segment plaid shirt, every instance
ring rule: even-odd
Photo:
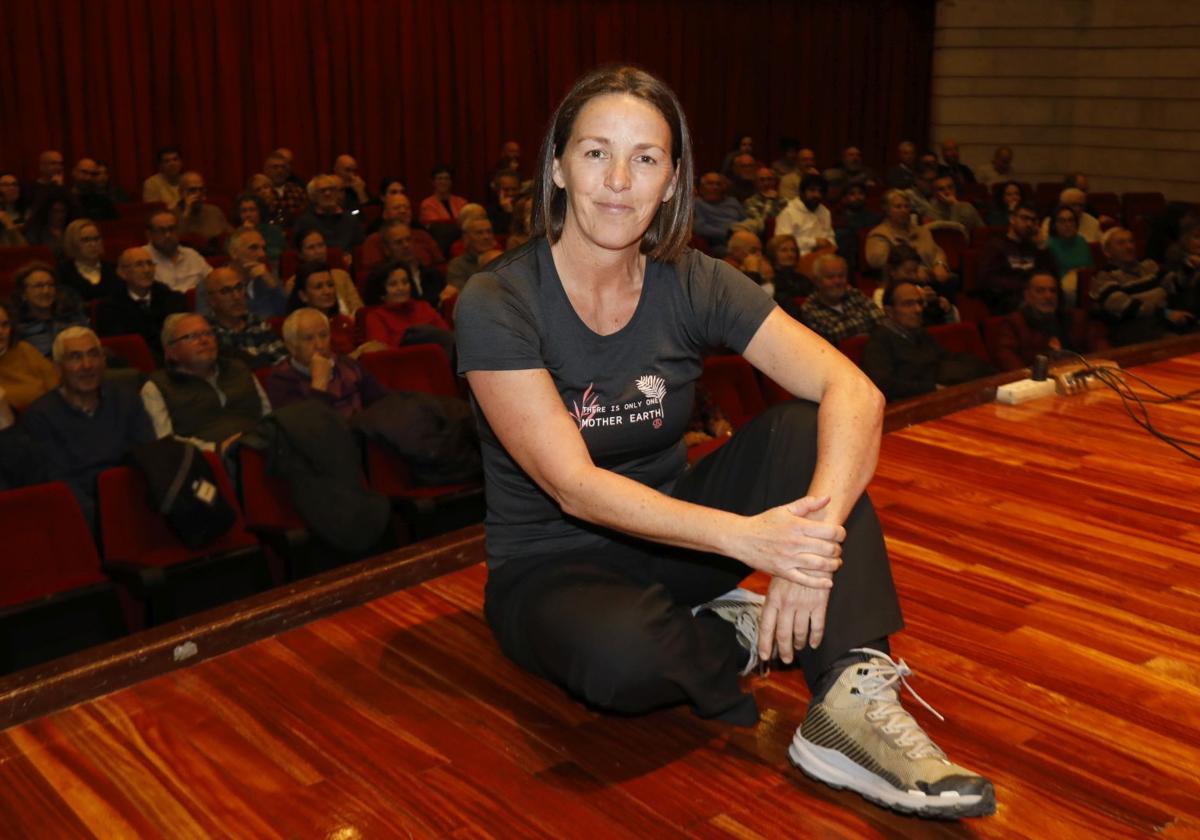
[[[761,236],[765,230],[766,220],[779,214],[787,204],[787,200],[777,196],[774,200],[766,198],[758,192],[744,201],[743,205],[747,218],[737,226]]]
[[[251,314],[242,330],[235,331],[223,326],[214,319],[210,320],[222,354],[243,360],[253,369],[272,365],[288,356],[288,352],[284,344],[267,322]]]
[[[844,339],[854,336],[871,332],[875,325],[884,319],[884,313],[876,304],[856,289],[850,288],[842,302],[840,309],[832,307],[822,301],[815,295],[809,297],[801,309],[800,319],[808,327],[836,346]]]

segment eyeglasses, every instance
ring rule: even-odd
[[[193,343],[214,337],[214,331],[211,329],[206,329],[183,334],[174,338],[170,343],[173,344],[186,341],[186,342]]]
[[[239,283],[237,284],[229,285],[215,290],[214,294],[224,297],[228,297],[240,294],[244,294],[246,292],[246,288],[244,284]]]

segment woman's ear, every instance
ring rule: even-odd
[[[552,181],[561,189],[565,189],[565,179],[562,173],[560,159],[558,158],[554,158],[552,164]]]

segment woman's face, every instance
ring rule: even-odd
[[[33,311],[47,311],[52,309],[56,295],[56,285],[54,277],[50,273],[43,271],[36,271],[25,278],[23,288],[25,300]]]
[[[337,300],[336,289],[331,272],[320,272],[309,276],[304,289],[299,296],[309,306],[316,308],[324,312],[329,312],[337,306]]]
[[[404,303],[411,298],[411,283],[407,272],[403,269],[395,269],[388,277],[385,284],[385,295],[384,302],[390,304]]]
[[[449,196],[452,190],[453,184],[452,176],[447,172],[441,172],[433,177],[433,188],[435,193],[439,196]]]
[[[1003,198],[1006,206],[1011,209],[1021,202],[1021,192],[1019,187],[1015,184],[1010,184],[1005,187],[1003,194]]]
[[[1064,210],[1059,212],[1055,215],[1054,226],[1055,235],[1060,238],[1069,239],[1073,238],[1078,232],[1078,225],[1074,215],[1072,212]]]
[[[789,238],[783,241],[776,249],[776,266],[781,268],[786,267],[794,267],[798,260],[798,247],[794,239]]]
[[[665,119],[653,105],[628,94],[608,94],[593,99],[579,112],[561,157],[554,160],[553,175],[555,184],[566,191],[568,200],[563,235],[580,236],[593,245],[608,250],[623,250],[638,243],[663,203],[674,194],[676,176],[671,155],[672,132]]]
[[[405,195],[406,193],[403,183],[396,181],[392,181],[388,185],[384,195],[384,203],[386,204],[387,199],[394,196]]]
[[[306,236],[302,241],[300,255],[303,261],[310,262],[326,263],[327,259],[327,250],[325,242],[322,235],[318,232],[313,232]]]
[[[89,225],[82,228],[79,235],[79,252],[81,260],[88,262],[95,262],[101,258],[104,252],[104,244],[99,229],[93,225]]]
[[[908,227],[911,217],[911,204],[907,196],[900,194],[892,196],[888,203],[887,213],[889,221],[894,225],[900,227]]]
[[[753,138],[750,136],[743,136],[739,142],[739,153],[744,154],[753,154]]]
[[[239,221],[244,224],[248,223],[255,227],[261,224],[261,216],[257,202],[250,200],[241,202],[238,206],[238,211]]]

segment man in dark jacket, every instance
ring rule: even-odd
[[[1015,310],[1022,302],[1022,291],[1028,278],[1036,271],[1054,271],[1053,259],[1047,251],[1038,247],[1036,239],[1039,219],[1037,211],[1029,202],[1021,202],[1010,213],[1008,230],[1005,236],[992,240],[985,253],[979,279],[983,298],[992,315],[1005,315]]]
[[[123,286],[98,306],[97,323],[99,335],[106,336],[136,334],[143,338],[160,363],[163,357],[163,348],[160,335],[167,315],[186,311],[187,303],[184,295],[155,280],[155,264],[146,247],[125,249],[118,260],[117,275],[123,282]]]
[[[940,386],[957,384],[992,373],[990,366],[970,354],[950,352],[939,346],[922,325],[926,297],[914,283],[901,282],[888,287],[884,294],[884,305],[888,317],[875,328],[864,349],[861,366],[889,401],[915,396],[933,391]]]
[[[1032,366],[1037,355],[1067,350],[1083,353],[1090,350],[1088,338],[1088,319],[1083,309],[1060,310],[1059,305],[1059,291],[1058,282],[1054,275],[1046,272],[1035,272],[1027,281],[1023,303],[1018,309],[1004,318],[999,327],[994,356],[1001,369],[1007,371]]]

